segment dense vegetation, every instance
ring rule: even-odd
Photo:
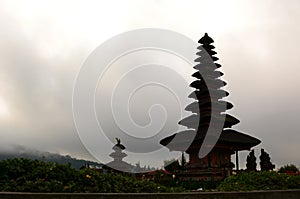
[[[217,189],[220,191],[242,191],[263,190],[275,190],[296,189],[300,189],[300,175],[292,175],[284,173],[278,173],[274,171],[263,171],[259,172],[245,172],[237,175],[233,175],[227,178],[219,185]]]
[[[234,191],[269,190],[296,189],[300,189],[300,177],[297,166],[291,165],[287,165],[279,169],[281,173],[272,171],[250,172],[244,172],[237,175],[233,175],[227,178],[223,181],[192,181],[181,181],[171,175],[167,175],[157,172],[155,178],[150,180],[146,179],[138,179],[130,174],[126,175],[111,173],[103,174],[93,169],[88,169],[78,170],[71,167],[71,164],[63,164],[47,162],[39,160],[33,160],[21,158],[14,158],[0,161],[0,191],[27,192],[89,192],[124,193],[129,192],[133,193],[148,192],[180,192],[202,188],[203,190]]]
[[[107,174],[102,174],[96,170],[90,169],[77,170],[72,168],[70,164],[65,165],[61,164],[21,158],[12,159],[4,160],[0,162],[0,191],[29,192],[108,192],[106,193],[113,192],[117,193],[124,192],[176,192],[183,191],[183,188],[167,187],[156,183],[152,181],[143,180],[139,180],[132,176],[129,176],[111,173]]]
[[[299,170],[295,165],[291,164],[290,165],[286,165],[280,168],[279,168],[278,172],[281,173],[295,174],[299,174]]]

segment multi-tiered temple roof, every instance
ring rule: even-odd
[[[191,112],[191,115],[181,120],[179,124],[186,127],[188,129],[174,134],[161,140],[160,143],[168,148],[172,151],[186,151],[189,155],[198,152],[206,136],[216,137],[217,142],[215,146],[220,148],[224,147],[230,150],[230,155],[234,151],[247,150],[259,144],[260,140],[232,129],[232,127],[241,121],[227,113],[227,110],[234,108],[232,104],[223,99],[229,95],[229,93],[222,89],[227,83],[221,80],[223,73],[218,70],[222,66],[215,62],[219,59],[214,55],[218,54],[212,49],[216,48],[211,44],[215,41],[206,34],[197,42],[201,45],[197,48],[201,51],[196,53],[199,57],[194,61],[198,63],[194,67],[197,71],[191,75],[197,79],[189,85],[196,90],[187,97],[194,99],[195,101],[187,106],[184,110]],[[220,133],[207,134],[209,128],[213,127],[221,124]],[[172,141],[175,136],[181,137],[184,139],[176,139],[176,142]],[[190,145],[190,138],[194,136],[194,139]],[[187,150],[185,150],[188,142],[189,146]]]

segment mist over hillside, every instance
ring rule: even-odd
[[[103,164],[92,161],[74,158],[68,155],[63,155],[55,153],[46,152],[42,152],[37,150],[29,149],[22,146],[15,146],[13,149],[9,150],[1,150],[0,153],[0,161],[5,159],[20,158],[25,158],[32,159],[43,160],[47,162],[56,162],[61,164],[65,164],[70,163],[72,167],[78,169],[83,166],[83,165],[88,164],[96,166],[102,166]]]

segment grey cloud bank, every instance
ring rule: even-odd
[[[300,165],[298,156],[300,136],[299,112],[300,112],[299,73],[300,15],[298,11],[300,3],[296,1],[280,2],[254,1],[218,3],[214,4],[203,1],[193,1],[183,4],[176,1],[150,1],[144,4],[133,1],[114,1],[110,3],[94,2],[89,5],[82,1],[59,4],[48,0],[44,3],[3,1],[0,4],[0,23],[2,28],[0,35],[0,98],[3,106],[7,113],[0,113],[0,122],[1,148],[8,148],[14,144],[45,151],[57,152],[92,159],[78,137],[72,117],[72,96],[73,84],[83,62],[92,50],[108,38],[128,30],[147,27],[163,28],[176,31],[197,40],[207,31],[214,39],[217,52],[225,74],[223,78],[228,84],[226,88],[230,94],[228,100],[234,104],[234,109],[229,112],[242,121],[234,128],[248,133],[262,140],[262,144],[257,147],[256,155],[258,156],[260,147],[265,148],[277,166],[289,163]],[[200,7],[205,7],[212,12],[208,18],[208,11],[201,11]],[[124,158],[134,164],[139,160]],[[124,9],[116,8],[115,4],[119,4]],[[245,158],[241,158],[242,165]]]

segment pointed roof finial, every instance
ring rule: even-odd
[[[117,142],[117,145],[120,145],[121,143],[120,138],[115,137],[117,138],[115,138]]]
[[[203,45],[207,45],[213,43],[214,41],[211,37],[210,38],[206,32],[205,35],[197,42],[203,44]]]
[[[115,138],[117,142],[118,143],[114,145],[113,149],[116,147],[122,150],[126,149],[125,148],[125,146],[121,144],[121,142],[120,138]]]

